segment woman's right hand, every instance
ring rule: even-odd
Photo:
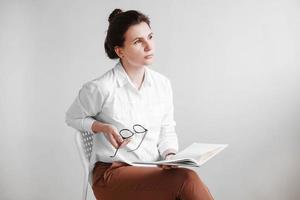
[[[118,132],[117,128],[112,125],[108,124],[103,124],[103,128],[102,132],[105,136],[108,141],[117,149],[117,148],[121,148],[127,145],[130,141],[130,139],[126,139],[124,140]]]

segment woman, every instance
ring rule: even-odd
[[[132,199],[155,200],[187,199],[192,200],[209,200],[213,199],[208,189],[195,172],[189,169],[163,166],[155,167],[139,167],[126,164],[123,160],[138,161],[155,161],[161,159],[168,159],[178,152],[178,143],[175,131],[175,122],[173,118],[173,100],[170,81],[164,76],[148,68],[148,65],[152,64],[155,52],[153,34],[151,30],[149,18],[140,12],[133,10],[124,12],[116,8],[109,16],[109,26],[105,42],[105,50],[109,58],[118,60],[117,64],[110,70],[100,77],[84,84],[74,102],[66,113],[66,121],[69,126],[81,131],[89,131],[95,133],[92,159],[93,167],[93,191],[97,199],[106,200]]]

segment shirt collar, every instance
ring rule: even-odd
[[[119,87],[122,87],[127,84],[131,84],[133,85],[128,75],[122,65],[120,61],[120,59],[116,64],[114,68],[114,70],[117,80]],[[151,86],[153,82],[151,75],[149,71],[148,67],[145,67],[145,76],[143,82],[143,86]]]

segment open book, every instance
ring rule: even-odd
[[[199,167],[210,159],[216,155],[228,146],[228,144],[216,144],[198,143],[194,143],[189,146],[183,150],[179,152],[170,159],[169,160],[165,160],[150,162],[131,162],[128,164],[135,166],[142,166],[161,165],[174,165],[186,167]]]

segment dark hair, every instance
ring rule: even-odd
[[[114,49],[116,46],[123,47],[124,42],[125,40],[125,36],[124,36],[129,27],[140,23],[143,22],[147,23],[150,28],[150,21],[148,17],[140,12],[135,10],[129,10],[125,12],[124,12],[120,9],[114,9],[114,11],[110,14],[108,19],[109,23],[109,25],[104,45],[106,54],[107,54],[109,58],[114,59],[119,58]]]

